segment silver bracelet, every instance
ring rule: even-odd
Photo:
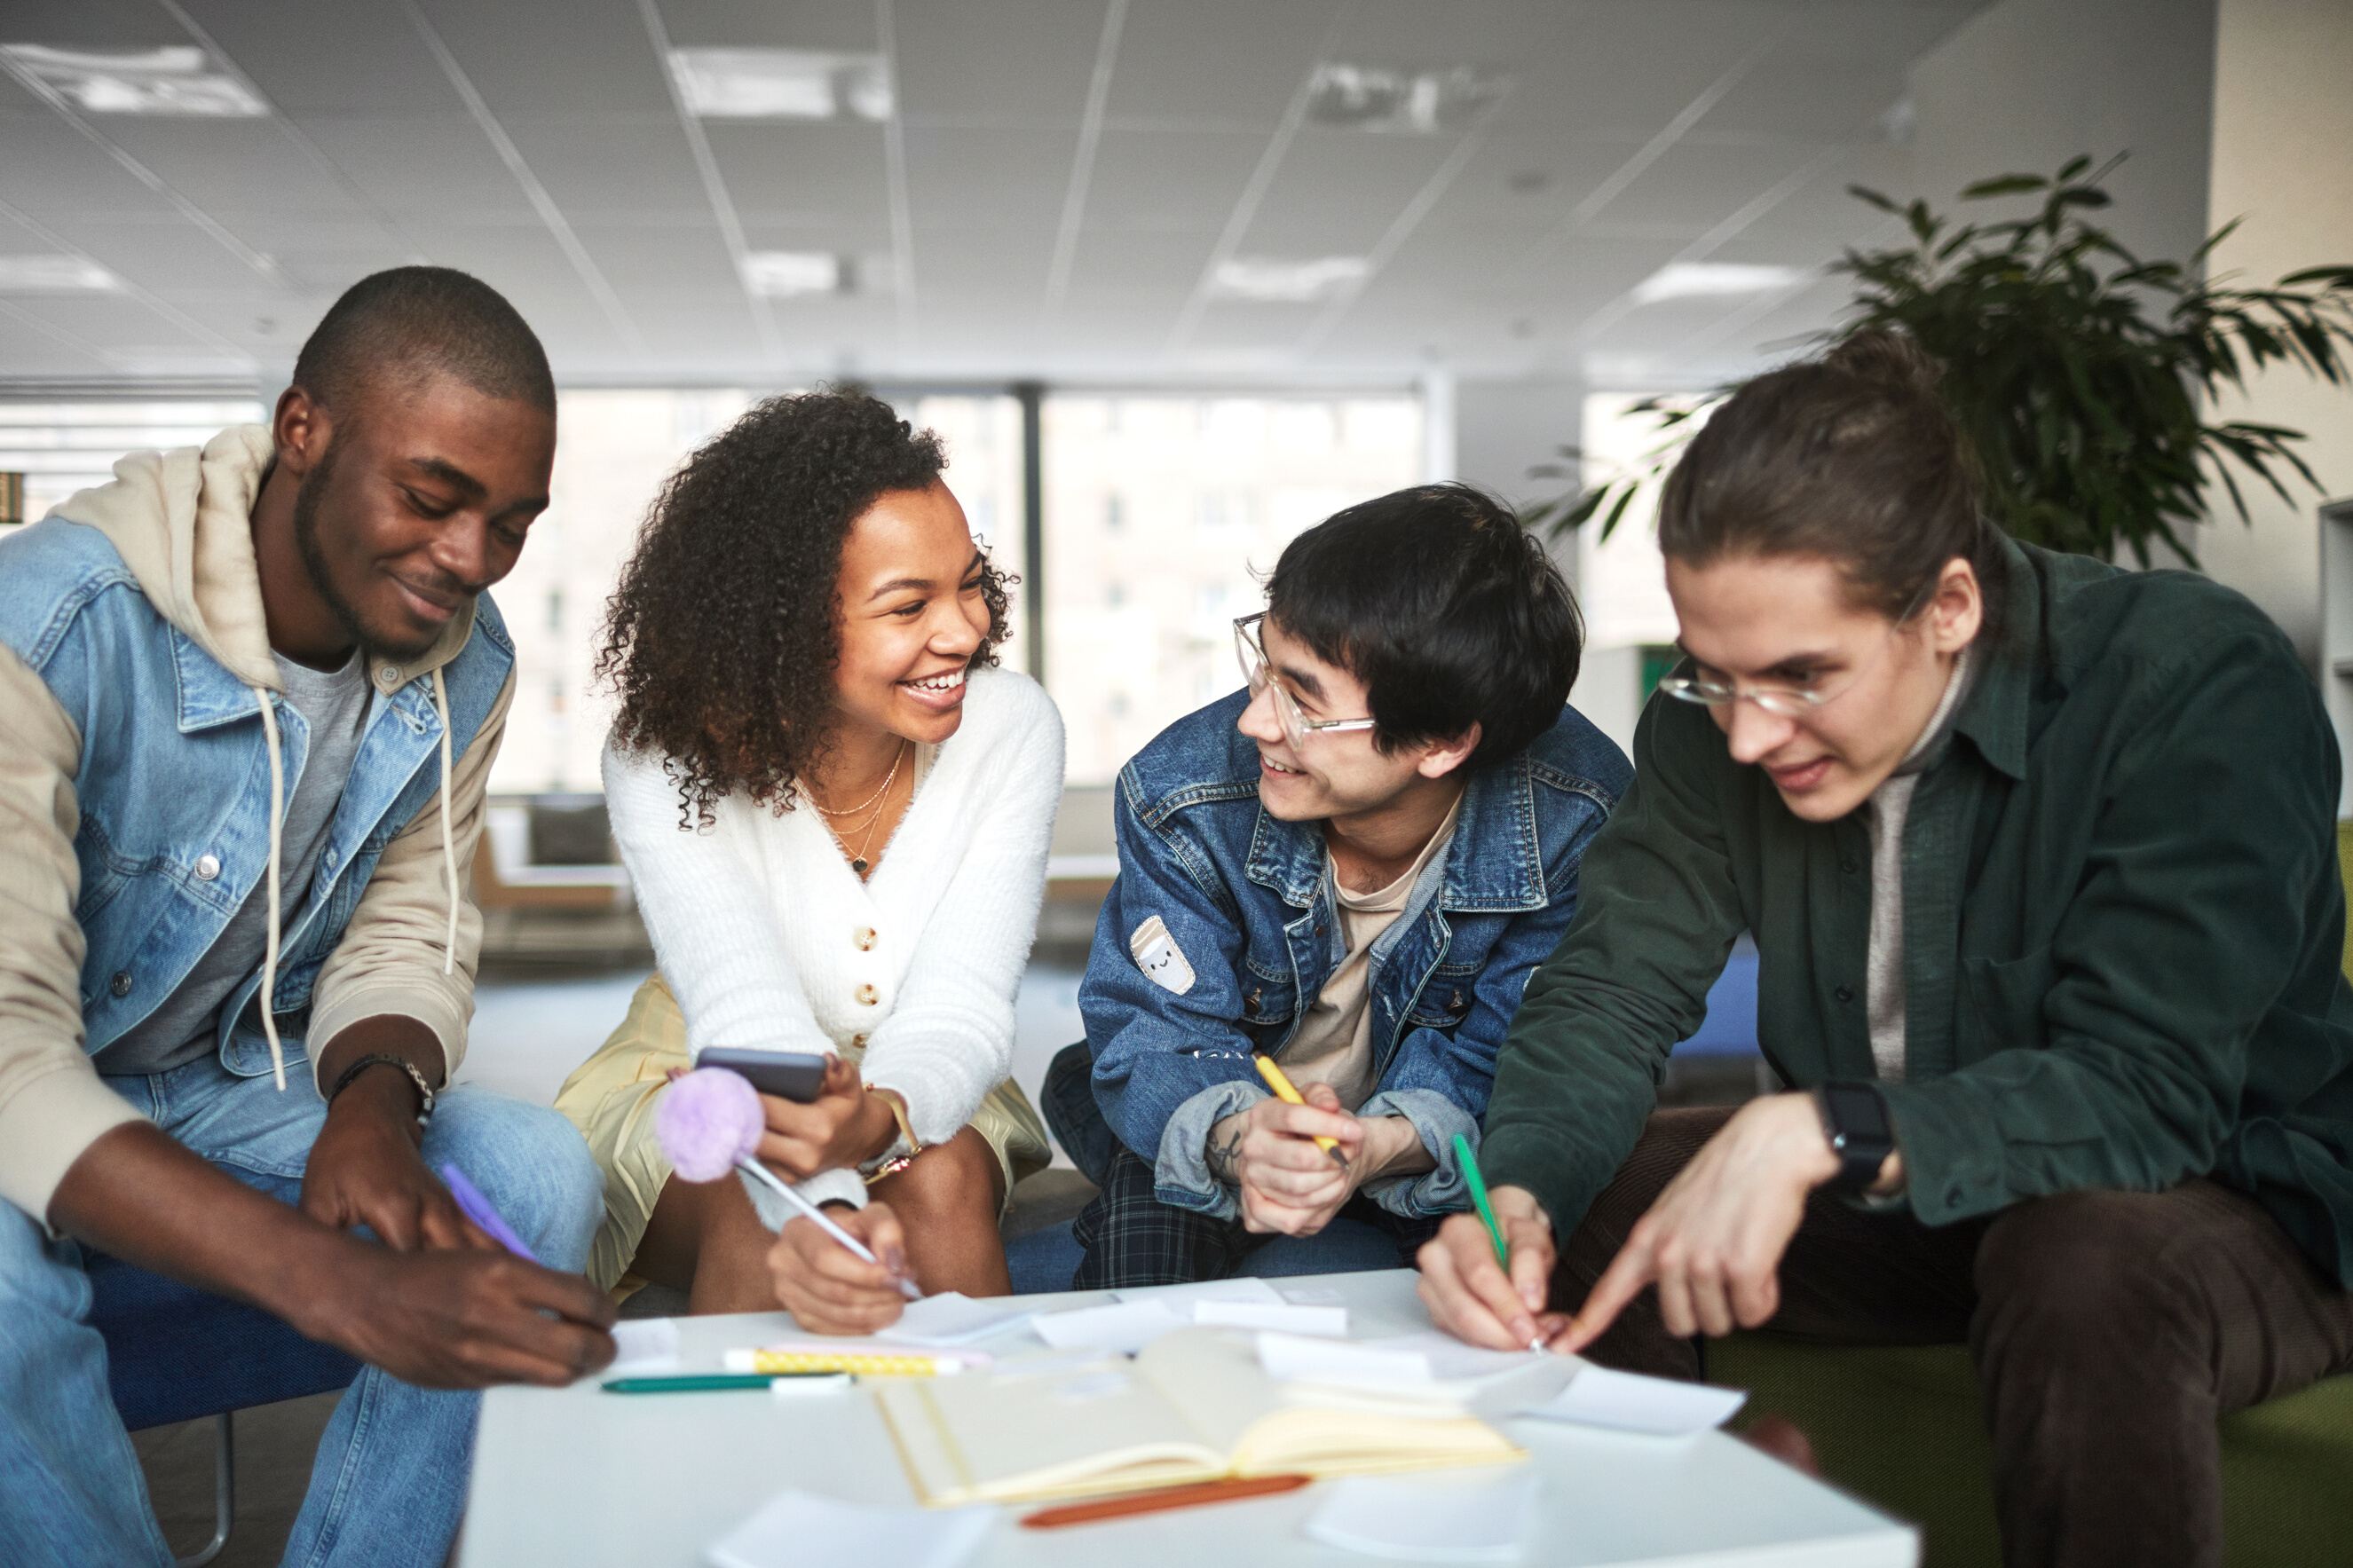
[[[436,1098],[433,1090],[417,1067],[406,1058],[391,1053],[377,1052],[364,1055],[346,1068],[326,1097],[329,1105],[367,1068],[378,1065],[395,1066],[404,1071],[417,1089],[421,1101],[417,1120],[420,1125],[428,1122],[434,1111]]]

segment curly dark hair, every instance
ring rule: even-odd
[[[852,522],[886,492],[925,489],[939,479],[946,458],[934,432],[915,433],[888,405],[857,389],[832,388],[765,400],[693,453],[659,493],[608,605],[596,669],[621,700],[613,736],[625,750],[659,752],[681,790],[683,826],[711,823],[713,805],[739,791],[779,814],[794,807],[797,785],[829,745],[839,647],[839,576],[844,541]],[[984,560],[981,583],[990,626],[972,662],[991,665],[1008,631],[1008,578]]]

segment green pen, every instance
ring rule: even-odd
[[[840,1374],[828,1373],[721,1373],[615,1378],[601,1384],[604,1392],[621,1394],[765,1390],[777,1381],[804,1377],[839,1378]]]
[[[1453,1139],[1453,1147],[1478,1212],[1486,1226],[1500,1263],[1508,1275],[1510,1265],[1509,1248],[1493,1211],[1484,1179],[1467,1138],[1459,1132]],[[1541,1339],[1531,1342],[1530,1350],[1541,1351],[1544,1347]]]

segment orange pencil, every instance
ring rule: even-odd
[[[1253,1059],[1261,1077],[1279,1099],[1290,1104],[1304,1105],[1304,1100],[1280,1068],[1269,1056],[1256,1055]],[[1324,1135],[1314,1135],[1314,1142],[1345,1169],[1348,1163],[1346,1156],[1338,1150],[1335,1139]]]
[[[1048,1508],[1028,1515],[1019,1521],[1024,1528],[1041,1530],[1186,1507],[1211,1504],[1284,1492],[1308,1485],[1313,1478],[1301,1474],[1285,1474],[1242,1479],[1225,1479],[1131,1493],[1090,1502]]]

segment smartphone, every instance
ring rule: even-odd
[[[700,1051],[696,1066],[723,1068],[746,1079],[758,1091],[807,1104],[818,1098],[825,1076],[828,1058],[819,1054],[712,1047]]]

